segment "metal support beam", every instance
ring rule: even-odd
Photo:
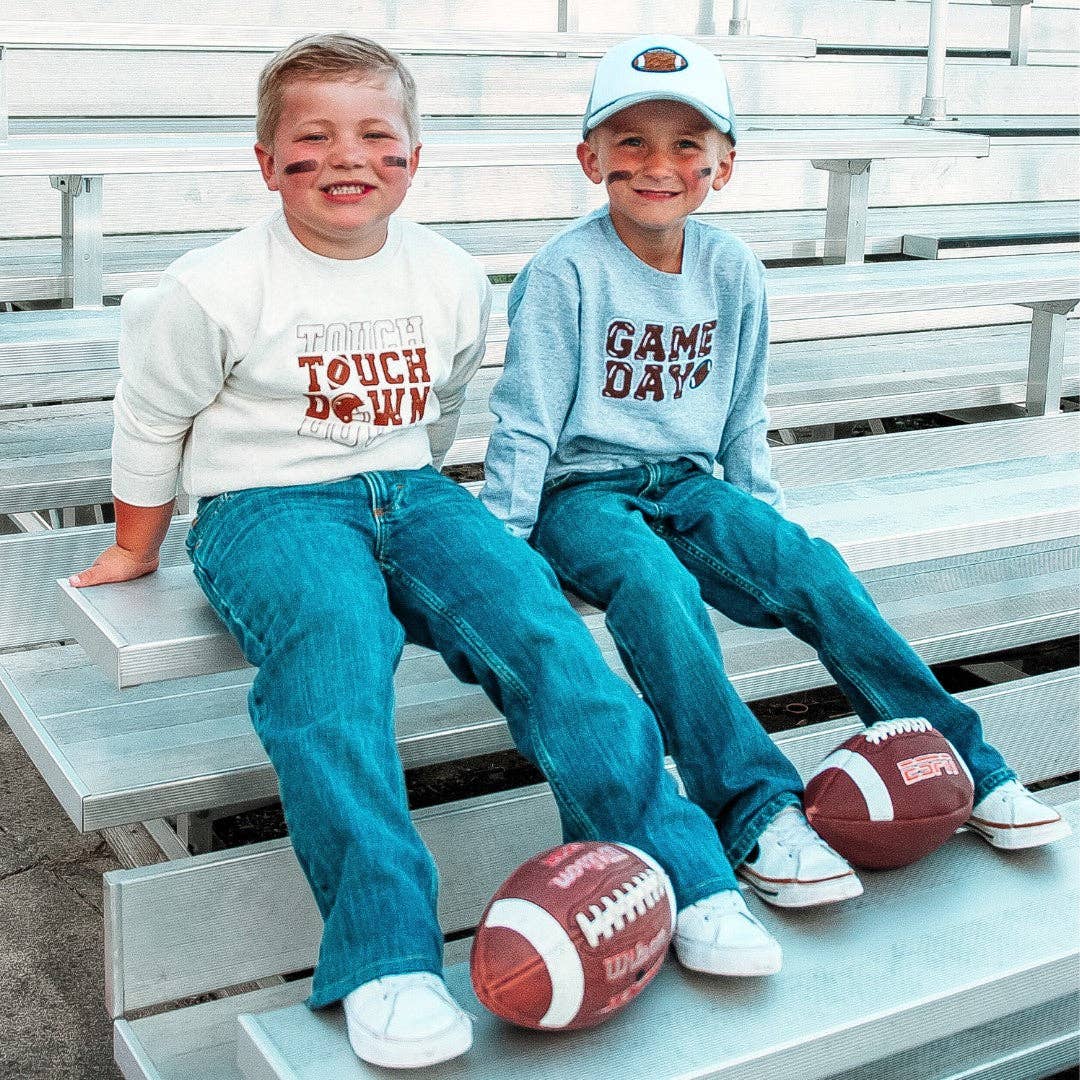
[[[1010,55],[1010,65],[1015,66],[1027,65],[1028,56],[1028,45],[1030,38],[1030,24],[1032,7],[1030,3],[1012,4],[1010,12],[1009,47]]]
[[[922,101],[921,112],[916,116],[907,118],[909,123],[924,125],[947,119],[944,85],[945,63],[947,40],[948,0],[931,0],[930,13],[926,91]]]
[[[699,8],[695,34],[702,36],[714,36],[716,32],[715,13],[715,0],[699,0]]]
[[[210,810],[176,816],[176,834],[183,845],[193,854],[201,854],[212,850],[213,828],[213,818]]]
[[[142,823],[147,832],[168,860],[185,859],[191,857],[191,853],[184,842],[164,819],[155,819]]]
[[[99,308],[103,306],[103,283],[102,176],[63,175],[50,177],[51,185],[61,193],[61,220],[62,274],[65,280],[65,306],[76,308]]]
[[[990,0],[996,6],[1006,6],[1010,8],[1009,44],[1010,62],[1012,66],[1027,65],[1031,22],[1032,0]]]
[[[733,0],[732,13],[729,23],[729,35],[737,36],[749,34],[749,23],[748,12],[749,0]]]
[[[46,532],[53,527],[41,511],[31,511],[14,513],[6,515],[19,532],[28,533]]]
[[[4,46],[0,43],[0,142],[6,142],[9,136],[9,122],[6,93],[6,66],[5,61],[6,51]]]
[[[813,160],[812,167],[829,172],[824,255],[824,263],[863,263],[865,255],[865,244],[871,159],[836,160]]]
[[[277,804],[277,798],[262,798],[201,811],[175,816],[176,834],[193,854],[201,854],[212,850],[213,842],[214,824],[220,819]]]
[[[1073,300],[1029,305],[1033,311],[1030,336],[1028,379],[1026,401],[1026,411],[1029,416],[1055,414],[1060,412],[1066,315],[1079,301]]]

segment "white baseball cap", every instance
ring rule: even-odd
[[[583,123],[583,137],[603,121],[623,109],[642,101],[655,100],[680,101],[696,109],[720,132],[736,141],[736,120],[726,79],[719,61],[709,50],[686,39],[671,35],[643,35],[623,42],[610,49],[598,62]]]

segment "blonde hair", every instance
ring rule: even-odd
[[[323,80],[397,80],[411,146],[415,146],[419,140],[419,119],[415,80],[400,57],[370,40],[346,34],[331,33],[307,36],[296,41],[273,56],[260,74],[257,92],[256,136],[259,143],[269,147],[272,143],[283,109],[284,88],[292,81],[300,79]]]

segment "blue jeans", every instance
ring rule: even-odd
[[[442,938],[436,918],[436,867],[411,822],[394,734],[394,672],[406,639],[437,650],[458,678],[479,684],[506,717],[516,746],[550,779],[566,838],[623,841],[648,851],[669,871],[681,906],[735,884],[710,817],[684,797],[666,770],[657,723],[627,684],[612,673],[542,557],[512,535],[467,491],[430,469],[365,473],[337,483],[242,490],[201,501],[187,542],[197,581],[257,671],[248,701],[253,724],[277,772],[289,832],[325,922],[311,1005],[327,1005],[370,979],[412,970],[441,971]]]
[[[998,752],[984,741],[979,715],[945,691],[901,635],[891,628],[837,551],[756,498],[682,460],[598,474],[572,474],[547,485],[532,540],[568,588],[606,612],[607,626],[629,672],[658,719],[689,796],[714,819],[731,865],[741,864],[778,810],[800,802],[801,779],[737,694],[727,676],[706,603],[741,625],[766,628],[785,627],[813,648],[864,723],[910,716],[925,716],[951,741],[973,772],[976,800],[1014,776]]]

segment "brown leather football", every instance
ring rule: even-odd
[[[541,1029],[587,1028],[601,1023],[634,998],[649,983],[661,966],[674,930],[675,900],[667,875],[652,858],[633,848],[609,842],[568,843],[527,860],[503,883],[487,907],[474,938],[471,956],[471,976],[477,997],[491,1012],[516,1025]]]
[[[806,785],[804,803],[807,819],[819,835],[854,866],[884,870],[909,865],[940,847],[971,815],[974,787],[966,764],[949,741],[921,717],[880,722],[849,738],[826,757]]]

